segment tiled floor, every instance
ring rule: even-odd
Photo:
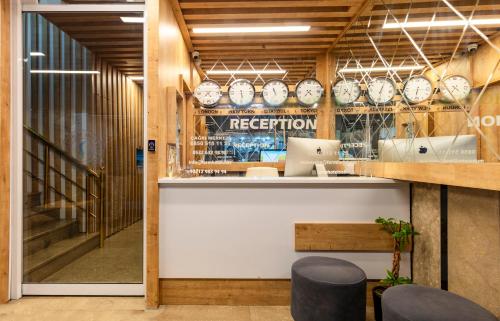
[[[143,273],[143,222],[140,221],[106,239],[104,247],[95,249],[86,254],[45,279],[42,283],[142,283]]]
[[[165,321],[293,321],[289,313],[289,307],[251,307],[221,306],[175,306],[161,307],[157,310],[144,310],[144,298],[100,298],[96,297],[86,298],[67,297],[63,298],[45,297],[29,297],[0,306],[0,321],[132,321],[141,321],[145,320],[152,321],[160,320]]]

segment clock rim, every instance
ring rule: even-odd
[[[289,87],[287,83],[281,79],[275,78],[277,79],[271,79],[266,82],[262,87],[262,89],[261,96],[266,106],[273,107],[280,107],[284,105],[288,99],[290,97],[288,97],[290,93]],[[267,85],[271,82],[274,82],[272,81],[277,81],[282,83],[286,86],[287,92],[287,96],[283,102],[279,104],[269,104],[264,97],[263,93],[266,86]]]
[[[434,86],[432,83],[432,82],[427,76],[423,75],[414,75],[405,80],[402,91],[402,95],[407,99],[409,103],[413,104],[417,104],[427,100],[431,99],[434,93]],[[407,84],[410,80],[414,79],[416,78],[422,78],[428,81],[431,85],[431,93],[425,99],[417,101],[414,101],[410,99],[406,96],[405,91]]]
[[[255,87],[251,81],[247,79],[242,78],[234,80],[230,85],[229,85],[227,93],[228,93],[228,97],[232,105],[238,107],[246,107],[250,106],[253,102],[255,98],[256,91]],[[231,98],[230,91],[232,86],[238,82],[245,82],[249,84],[250,84],[253,89],[253,95],[252,99],[249,103],[245,104],[238,104],[234,102]]]
[[[301,80],[295,85],[295,89],[294,94],[296,98],[300,105],[308,107],[311,107],[318,103],[320,101],[324,94],[324,87],[323,85],[318,79],[310,77],[308,77]],[[311,104],[307,104],[302,102],[299,98],[296,92],[297,91],[297,87],[299,87],[301,83],[302,83],[308,80],[313,80],[320,84],[321,88],[321,95],[318,101],[315,102]]]
[[[344,78],[337,81],[333,84],[331,89],[332,93],[331,92],[332,95],[335,99],[335,103],[339,105],[340,106],[346,106],[355,102],[360,98],[362,91],[359,81],[357,79],[350,77],[344,77]],[[334,88],[337,84],[341,82],[341,81],[348,80],[348,79],[351,80],[356,83],[359,89],[359,92],[357,96],[352,102],[346,103],[339,103],[335,94],[334,93]]]
[[[375,103],[371,98],[369,92],[369,83],[367,84],[366,95],[367,99],[369,104],[376,106],[381,105],[385,105],[393,101],[397,91],[398,90],[397,87],[396,83],[391,79],[387,77],[381,76],[377,76],[379,77],[374,77],[370,82],[370,83],[377,79],[383,79],[389,81],[392,85],[394,89],[394,93],[392,97],[388,100],[382,103]]]
[[[195,91],[196,93],[196,89],[200,86],[205,82],[210,82],[215,83],[218,87],[219,88],[218,90],[219,96],[217,100],[214,104],[206,105],[202,103],[201,102],[193,93],[193,96],[202,104],[200,105],[204,108],[212,108],[216,107],[219,103],[223,95],[222,88],[218,82],[214,80],[210,79],[206,79],[202,81],[201,81],[196,88]]]
[[[466,77],[462,75],[457,74],[453,75],[450,75],[443,78],[439,85],[440,94],[440,98],[442,101],[450,103],[456,101],[452,99],[450,100],[444,97],[443,91],[441,87],[442,83],[443,83],[448,79],[452,77],[460,77],[466,80],[469,85],[470,88],[467,94],[464,98],[457,100],[460,102],[464,100],[469,97],[472,91],[472,82]]]

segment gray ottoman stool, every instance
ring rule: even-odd
[[[366,276],[363,270],[351,263],[344,260],[324,257],[312,256],[297,260],[292,266],[292,292],[291,313],[295,321],[365,321],[366,315]]]
[[[414,285],[402,285],[389,288],[383,292],[382,301],[383,321],[498,321],[495,316],[475,303],[457,295],[443,290]]]

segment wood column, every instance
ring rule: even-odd
[[[9,299],[9,266],[10,208],[10,122],[11,116],[10,95],[11,91],[10,78],[10,1],[0,1],[0,134],[0,165],[0,262],[0,303],[6,303]]]
[[[317,56],[316,61],[316,78],[321,82],[324,87],[324,99],[318,108],[317,125],[317,138],[326,139],[335,139],[335,111],[332,98],[331,100],[331,86],[335,79],[335,69],[334,65],[335,61],[333,56],[330,52]]]

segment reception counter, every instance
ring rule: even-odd
[[[160,224],[159,228],[160,278],[275,279],[290,279],[290,265],[300,257],[311,255],[321,255],[346,259],[358,265],[365,270],[369,279],[383,278],[386,270],[391,268],[391,253],[372,251],[328,251],[320,252],[296,251],[296,223],[373,223],[378,216],[399,218],[410,221],[409,184],[387,179],[363,177],[334,177],[322,178],[312,177],[290,178],[201,177],[197,178],[160,178]],[[402,266],[402,275],[409,275],[409,255],[403,255]]]

